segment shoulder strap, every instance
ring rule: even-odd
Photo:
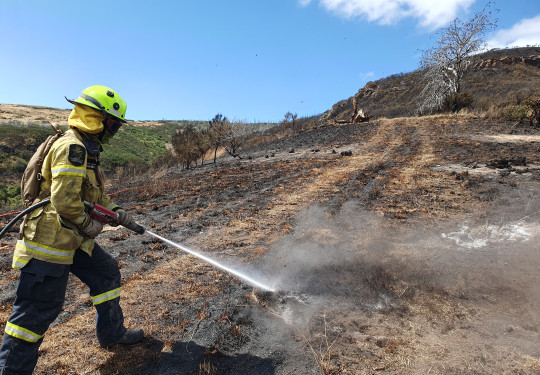
[[[61,136],[65,134],[65,132],[60,128],[59,127],[56,123],[51,122],[50,124],[53,129],[58,136]]]
[[[43,199],[49,195],[49,192],[40,192],[40,186],[42,177],[41,173],[41,169],[45,158],[49,152],[53,143],[65,134],[63,130],[59,128],[57,124],[51,122],[51,126],[56,134],[48,136],[46,140],[40,145],[30,160],[23,174],[21,181],[21,193],[24,206],[29,207],[38,201]]]

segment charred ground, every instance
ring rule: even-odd
[[[171,167],[139,181],[113,181],[109,191],[121,191],[113,196],[150,230],[205,253],[276,286],[278,293],[263,293],[245,285],[229,275],[146,236],[139,236],[122,229],[105,231],[99,242],[119,260],[124,278],[122,302],[128,326],[144,327],[149,338],[131,349],[100,350],[93,333],[94,315],[85,287],[73,278],[64,311],[45,337],[36,374],[315,374],[319,373],[456,374],[502,373],[535,374],[540,371],[539,271],[540,267],[538,196],[540,181],[540,131],[525,126],[460,116],[386,119],[359,125],[323,126],[247,150],[244,160],[223,158],[217,165],[209,164],[186,172]],[[16,234],[1,240],[1,320],[4,324],[10,313],[18,273],[9,268]]]

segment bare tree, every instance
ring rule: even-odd
[[[214,151],[214,165],[216,162],[218,149],[222,146],[224,140],[229,130],[229,122],[227,118],[222,115],[223,114],[218,113],[209,123],[209,127],[208,132],[209,139]]]
[[[197,148],[197,143],[198,133],[192,125],[191,125],[186,128],[176,132],[172,139],[172,144],[175,151],[176,156],[184,168],[189,169],[192,163],[196,163],[199,156],[200,152]]]
[[[249,138],[252,133],[252,130],[249,125],[243,122],[236,122],[231,123],[227,123],[228,130],[226,135],[224,139],[223,146],[229,155],[233,156],[231,157],[242,159],[238,151],[245,145]]]
[[[194,140],[195,144],[195,148],[198,152],[199,156],[201,160],[201,166],[204,165],[204,159],[206,154],[210,149],[212,147],[209,134],[209,130],[207,129],[203,129],[196,132],[196,136]]]
[[[294,114],[289,111],[284,116],[283,124],[284,126],[288,126],[290,125],[294,132],[295,130],[296,132],[296,124],[297,116],[298,116],[295,112]]]
[[[461,90],[461,84],[464,73],[471,62],[471,57],[486,48],[486,42],[483,35],[496,28],[497,21],[490,10],[491,3],[488,3],[482,11],[478,13],[470,20],[463,22],[458,18],[451,22],[449,26],[438,31],[439,39],[431,49],[423,51],[419,68],[424,69],[427,83],[421,94],[419,109],[421,113],[429,112],[440,109],[448,95],[459,94]]]

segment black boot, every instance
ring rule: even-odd
[[[127,330],[124,334],[116,343],[116,344],[127,345],[131,345],[136,344],[140,342],[144,339],[144,331],[141,329],[138,329],[134,330]]]

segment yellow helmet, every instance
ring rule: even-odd
[[[111,116],[125,123],[125,115],[127,106],[124,100],[113,90],[105,86],[95,85],[96,86],[91,86],[83,90],[79,97],[75,100],[65,99],[73,104],[81,104],[98,110],[106,117]]]

